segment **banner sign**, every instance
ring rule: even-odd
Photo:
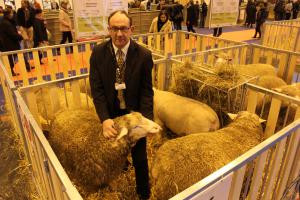
[[[209,27],[212,28],[219,27],[232,26],[237,24],[237,20],[239,16],[239,0],[211,0],[210,4],[211,6],[210,14],[210,18],[209,23],[210,21]]]
[[[107,34],[107,19],[109,15],[112,11],[122,9],[128,11],[128,5],[127,0],[109,0],[105,1],[101,0],[73,0],[73,7],[75,31],[75,36],[76,40],[92,39],[96,39],[102,36]]]

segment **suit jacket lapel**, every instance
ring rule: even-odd
[[[136,62],[138,58],[135,57],[135,49],[137,48],[136,44],[137,45],[132,39],[130,42],[130,45],[128,49],[126,61],[125,78],[125,83],[128,83],[130,79],[130,77],[132,73],[131,73],[135,65],[135,61]]]

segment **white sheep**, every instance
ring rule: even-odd
[[[223,65],[231,65],[237,69],[240,74],[250,76],[252,77],[259,76],[267,75],[276,76],[276,70],[272,65],[268,64],[259,63],[247,64],[243,65],[243,64],[238,65],[234,64],[232,64],[232,57],[230,54],[226,53],[223,52],[215,56],[217,58],[214,67],[220,67]]]
[[[153,184],[152,190],[155,197],[159,200],[165,200],[170,198],[214,172],[238,157],[261,142],[263,137],[263,131],[257,115],[244,111],[239,113],[234,121],[224,128],[214,132],[193,134],[167,141],[159,148],[154,158],[151,170],[151,176]]]
[[[289,85],[285,85],[278,87],[274,88],[275,91],[288,95],[292,97],[294,97],[300,99],[300,83],[296,83]]]
[[[269,64],[255,63],[256,64],[239,65],[235,65],[236,68],[240,74],[249,76],[253,77],[258,76],[262,76],[267,75],[272,76],[276,76],[276,70],[273,66]]]
[[[154,118],[157,123],[165,125],[168,128],[174,133],[179,136],[183,136],[189,134],[200,132],[205,132],[217,130],[220,126],[218,117],[216,113],[207,105],[198,101],[188,98],[180,96],[170,92],[162,91],[158,90],[154,90]]]
[[[136,141],[150,133],[157,133],[160,129],[159,125],[150,120],[147,119],[139,113],[132,113],[114,119],[115,124],[115,128],[119,133],[116,139],[107,140],[102,133],[102,127],[100,122],[96,113],[89,110],[79,109],[77,110],[66,110],[57,114],[51,126],[49,141],[53,149],[61,163],[73,181],[77,182],[82,187],[87,191],[94,191],[107,184],[118,175],[120,174],[126,162],[128,154],[130,153],[130,147],[134,145]]]

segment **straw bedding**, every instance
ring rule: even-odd
[[[0,123],[0,171],[0,199],[26,199],[31,200],[40,199],[37,194],[37,192],[32,181],[32,176],[30,170],[30,165],[25,159],[21,141],[19,140],[18,135],[15,131],[11,123],[7,119],[3,120],[1,118]]]

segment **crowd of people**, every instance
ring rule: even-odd
[[[42,9],[40,4],[35,0],[31,3],[27,0],[21,0],[21,7],[16,10],[10,5],[6,5],[5,9],[2,7],[0,7],[0,51],[4,52],[9,51],[14,51],[22,49],[35,48],[44,46],[48,45],[48,39],[49,32],[46,27],[47,24],[44,18]],[[62,37],[61,44],[65,43],[66,41],[71,42],[73,41],[72,34],[72,24],[69,15],[68,5],[69,5],[68,1],[61,1],[59,16],[60,30],[62,33]],[[14,69],[15,64],[17,60],[15,55],[9,55],[9,61],[12,75],[14,76],[18,75]],[[28,54],[24,52],[24,59],[27,72],[34,68],[34,66],[30,66],[28,59]],[[40,64],[43,64],[42,59],[42,52],[39,52]]]
[[[21,0],[21,7],[15,11],[13,7],[7,4],[4,10],[0,5],[0,22],[6,29],[1,28],[0,33],[0,51],[11,51],[28,48],[44,46],[48,44],[48,37],[46,25],[40,3],[35,0],[31,3],[27,0]],[[160,10],[158,16],[153,19],[150,27],[149,32],[153,33],[158,32],[169,32],[173,30],[182,30],[182,25],[184,21],[184,16],[183,12],[184,6],[177,1],[171,0],[129,0],[128,3],[129,8],[138,8],[142,10],[150,10],[153,3],[155,4],[157,10]],[[268,16],[267,3],[254,0],[248,0],[246,8],[246,15],[245,26],[252,28],[255,23],[255,34],[252,38],[261,37],[261,28]],[[204,28],[208,10],[208,6],[204,0],[189,0],[186,6],[186,15],[185,24],[189,32],[195,32],[194,26]],[[59,29],[62,34],[61,44],[73,41],[73,32],[72,23],[69,14],[69,4],[67,0],[61,1],[59,6],[55,1],[51,0],[51,8],[55,9],[59,9]],[[296,19],[299,11],[300,4],[300,0],[277,0],[274,8],[275,20],[281,20]],[[218,37],[222,34],[222,27],[216,27],[213,31],[213,36]],[[17,75],[13,70],[15,62],[14,56],[10,56],[9,59],[13,75]],[[24,55],[27,70],[33,69],[27,61],[27,55]],[[41,65],[42,63],[42,54],[39,52]]]
[[[292,0],[294,1],[289,0],[286,2],[283,0],[278,0],[276,4],[275,5],[274,10],[275,16],[275,20],[279,21],[282,20],[296,19],[298,15],[299,9],[300,11],[300,0]]]

